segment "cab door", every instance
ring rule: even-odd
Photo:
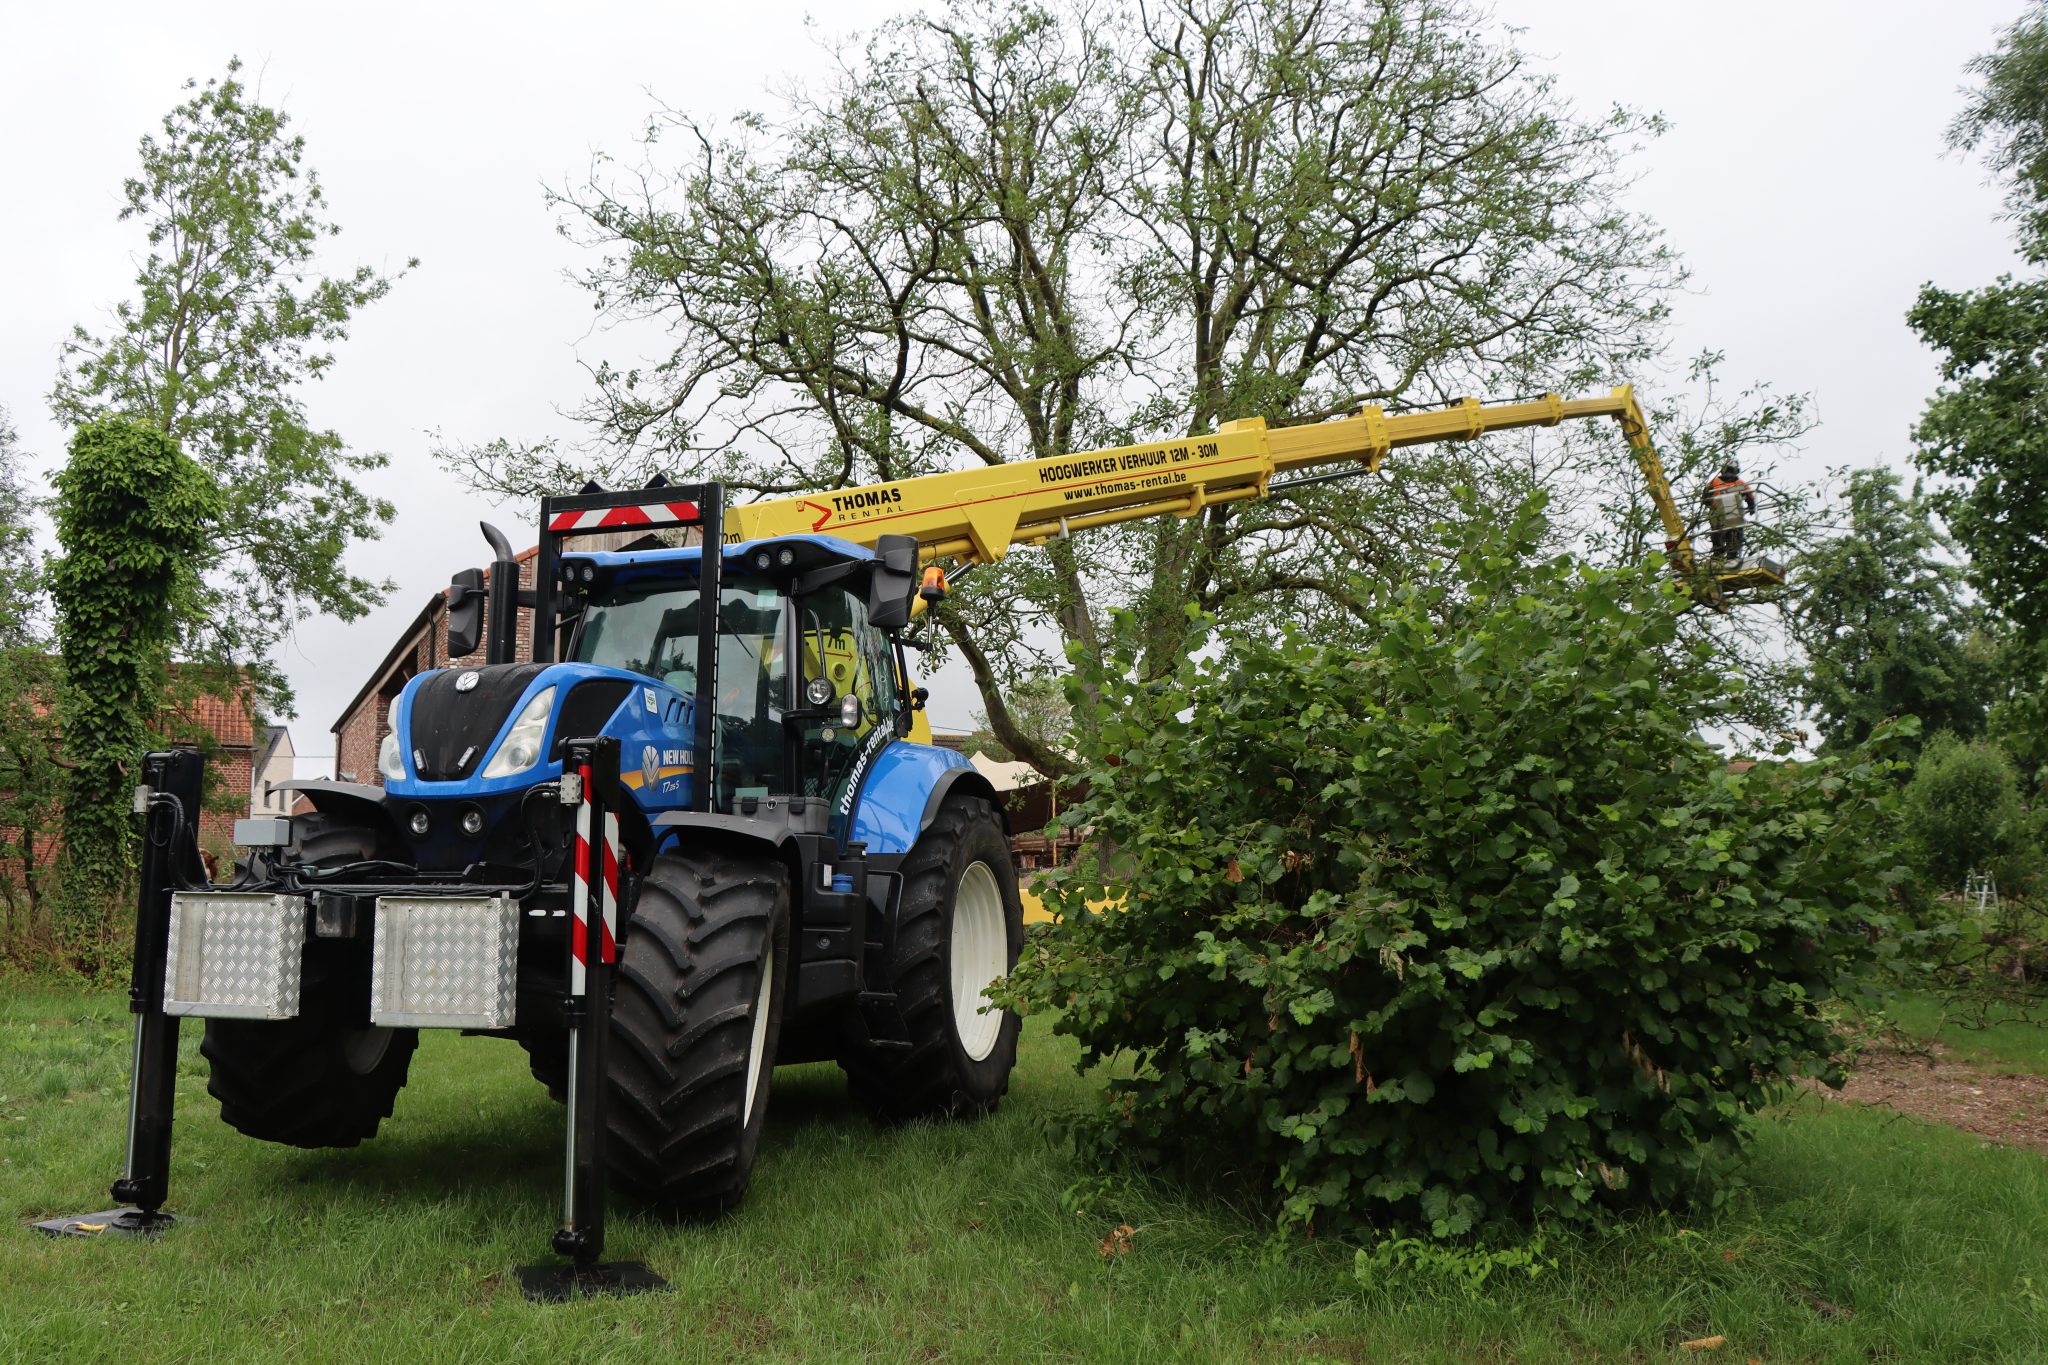
[[[900,698],[896,663],[886,637],[869,624],[864,600],[834,585],[798,599],[800,694],[803,708],[812,714],[804,723],[798,740],[801,793],[828,801],[831,835],[844,845],[860,783],[883,748],[894,738]]]

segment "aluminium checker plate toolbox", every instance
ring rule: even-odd
[[[519,906],[509,895],[479,897],[384,896],[377,899],[373,940],[370,1015],[373,1024],[390,1027],[505,1028],[514,1022]]]
[[[307,928],[307,901],[301,896],[244,892],[204,891],[173,893],[168,927],[164,1011],[168,1015],[283,1021],[297,1016],[300,1006],[302,960]]]

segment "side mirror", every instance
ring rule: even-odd
[[[460,571],[452,577],[449,595],[447,653],[450,661],[476,652],[482,637],[485,591],[485,574],[482,569],[472,568]]]
[[[916,587],[919,546],[915,536],[885,535],[877,539],[877,556],[871,575],[868,600],[868,620],[877,629],[892,632],[902,629],[910,620],[912,595]]]

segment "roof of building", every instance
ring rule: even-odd
[[[246,705],[239,699],[199,692],[177,707],[176,712],[181,718],[213,735],[221,747],[253,749],[255,745],[254,725]]]
[[[969,762],[990,781],[992,787],[999,793],[1037,785],[1045,780],[1043,775],[1028,763],[997,761],[980,752],[970,756]]]
[[[289,731],[287,727],[274,725],[262,727],[262,750],[257,766],[262,767],[279,749],[281,745],[289,751],[290,745]]]

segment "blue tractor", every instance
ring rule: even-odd
[[[204,1051],[225,1121],[251,1136],[306,1147],[350,1146],[375,1133],[405,1081],[420,1027],[449,1027],[516,1040],[556,1097],[574,1096],[577,1070],[604,1089],[594,1146],[613,1176],[659,1206],[717,1212],[742,1198],[756,1157],[776,1064],[834,1059],[859,1099],[882,1119],[983,1114],[998,1105],[1014,1064],[1019,1023],[982,994],[1017,961],[1023,922],[1002,808],[986,779],[958,753],[909,739],[925,694],[909,684],[904,637],[919,593],[917,541],[883,536],[873,549],[823,534],[674,548],[677,529],[721,541],[723,489],[704,485],[546,499],[534,586],[523,591],[509,545],[491,528],[495,566],[456,575],[448,657],[475,652],[488,606],[487,662],[420,673],[395,700],[379,763],[384,785],[295,782],[316,813],[244,832],[267,845],[232,889],[189,887],[172,897],[164,1011],[206,1017]],[[643,526],[646,538],[623,549],[577,552],[576,538]],[[600,1010],[584,1012],[585,962],[610,965]],[[282,986],[249,988],[230,963],[254,956]]]

